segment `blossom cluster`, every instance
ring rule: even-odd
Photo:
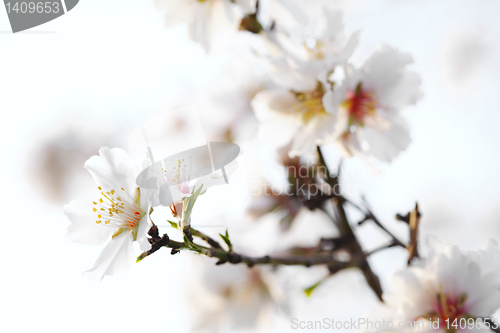
[[[329,274],[306,291],[307,296],[327,278],[343,269],[356,268],[362,273],[370,287],[383,303],[372,317],[393,322],[424,322],[427,331],[456,332],[450,324],[461,320],[490,318],[500,306],[500,249],[493,240],[484,251],[465,251],[455,246],[434,242],[428,245],[429,254],[423,258],[418,256],[418,208],[405,218],[410,230],[410,244],[401,241],[383,226],[369,209],[355,204],[335,189],[341,186],[339,175],[332,175],[319,147],[332,143],[343,158],[357,156],[366,161],[376,160],[389,163],[411,144],[409,126],[401,112],[415,105],[423,96],[420,76],[411,70],[412,56],[386,44],[379,45],[362,64],[356,63],[353,58],[361,38],[361,31],[347,33],[342,10],[326,6],[315,12],[307,12],[303,1],[277,0],[155,0],[156,6],[164,15],[169,26],[187,23],[190,39],[199,44],[208,55],[244,34],[251,34],[251,58],[263,68],[268,82],[251,86],[252,94],[222,97],[228,100],[238,100],[231,113],[248,110],[256,121],[256,138],[249,136],[248,141],[263,143],[281,157],[280,167],[296,170],[305,167],[300,163],[312,156],[316,164],[306,176],[286,174],[283,180],[296,191],[269,195],[261,207],[247,207],[248,215],[280,214],[280,228],[286,231],[305,212],[321,213],[322,218],[334,220],[335,236],[320,235],[315,246],[277,246],[271,249],[290,257],[250,257],[236,253],[228,234],[221,235],[224,247],[203,233],[190,228],[191,213],[198,197],[212,186],[227,183],[226,170],[210,172],[204,177],[194,176],[189,159],[180,159],[168,167],[155,163],[150,152],[146,161],[136,161],[122,149],[104,147],[84,164],[96,183],[96,196],[84,202],[73,201],[63,209],[71,222],[67,237],[70,241],[96,245],[107,243],[94,265],[85,275],[97,279],[123,272],[137,257],[133,244],[137,244],[141,254],[139,261],[162,247],[171,247],[173,254],[185,249],[220,260],[216,264],[262,264],[311,266],[323,263]],[[257,268],[205,266],[196,263],[203,271],[200,284],[212,283],[211,287],[197,289],[193,286],[191,296],[197,304],[217,304],[198,316],[195,326],[217,333],[222,325],[249,327],[263,314],[260,309],[271,304],[288,311],[286,289],[279,285],[274,271]],[[351,226],[343,205],[356,207],[366,217],[359,224],[372,219],[393,241],[382,249],[397,246],[409,249],[408,267],[395,274],[388,292],[383,291],[379,279],[372,269],[361,244]],[[170,223],[182,232],[184,242],[169,243],[168,235],[160,236],[150,214],[161,206],[168,207],[178,223]],[[234,117],[225,125],[217,124],[218,136],[236,140],[234,134],[249,117]],[[149,168],[152,173],[156,165],[160,168],[158,189],[146,186],[140,175]],[[200,246],[193,241],[193,235],[207,242],[211,247]],[[391,328],[385,331],[414,332],[416,328]],[[167,196],[161,185],[175,184]],[[322,230],[307,227],[308,232],[319,234]],[[301,190],[313,187],[317,192]],[[327,171],[315,173],[323,167]]]

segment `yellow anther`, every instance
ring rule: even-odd
[[[98,190],[102,190],[103,189],[99,186],[98,185]]]
[[[97,203],[95,202],[92,203],[95,205],[97,205]]]
[[[100,221],[96,221],[96,224],[100,224],[102,222]]]
[[[125,191],[123,190],[125,189],[121,188],[122,191]]]
[[[105,224],[109,224],[110,222],[110,220],[106,220],[105,223]]]
[[[105,211],[105,209],[104,208],[100,208],[101,211]]]
[[[111,195],[114,195],[115,191],[113,190],[111,190],[110,194],[111,192]]]
[[[121,198],[119,197],[117,197],[117,200],[121,201]]]
[[[99,214],[97,215],[99,219],[103,217]]]
[[[101,197],[99,200],[100,203],[103,203],[103,199]]]
[[[95,208],[92,209],[94,210],[92,211],[97,212],[97,209]]]

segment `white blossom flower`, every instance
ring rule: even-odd
[[[252,101],[252,106],[259,121],[258,136],[263,142],[276,148],[285,146],[292,142],[289,152],[289,156],[292,157],[305,153],[313,153],[317,144],[321,144],[323,138],[327,137],[332,130],[335,123],[334,115],[327,112],[323,106],[323,97],[324,92],[320,89],[302,93],[295,93],[291,91],[276,89],[259,92]]]
[[[491,241],[486,250],[478,251],[464,251],[455,246],[438,244],[433,247],[428,258],[419,260],[411,266],[395,275],[391,292],[384,296],[388,306],[383,311],[389,311],[394,314],[392,321],[394,323],[420,320],[425,325],[423,331],[455,332],[457,327],[452,324],[457,324],[463,319],[490,318],[500,306],[500,251],[496,242]],[[477,330],[477,323],[468,328],[472,331]],[[413,332],[417,330],[413,328],[399,331]],[[394,324],[396,331],[398,326]]]
[[[136,170],[134,170],[134,162],[124,150],[117,148],[112,149],[104,147],[99,150],[99,156],[92,156],[85,164],[85,168],[89,171],[97,185],[99,196],[86,202],[74,201],[64,207],[64,212],[72,223],[68,228],[67,239],[74,242],[96,245],[100,245],[108,241],[106,246],[92,268],[84,274],[92,278],[101,279],[106,275],[114,275],[127,269],[134,257],[133,242],[137,241],[142,252],[151,249],[146,235],[151,225],[148,218],[148,214],[150,206],[150,193],[146,190],[139,189],[135,183]]]
[[[360,32],[359,30],[347,37],[343,21],[343,14],[341,10],[324,7],[319,17],[308,25],[282,31],[277,30],[264,34],[264,40],[268,55],[263,57],[273,80],[281,87],[298,92],[315,90],[319,76],[323,77],[323,73],[333,70],[336,65],[345,63],[353,54],[358,44]]]
[[[418,74],[407,70],[406,66],[414,62],[409,54],[402,53],[386,45],[381,45],[366,61],[362,67],[357,70],[350,66],[345,67],[345,77],[339,86],[337,81],[325,95],[333,113],[337,113],[333,139],[347,156],[358,154],[369,154],[382,161],[389,162],[409,145],[410,141],[408,126],[405,120],[400,116],[400,111],[416,103],[422,96],[420,89],[421,80]]]
[[[201,45],[207,53],[209,52],[216,42],[230,38],[237,33],[239,27],[244,13],[249,13],[255,10],[255,0],[238,0],[234,1],[226,0],[155,0],[157,8],[163,12],[165,16],[165,23],[169,26],[174,26],[184,22],[188,22],[189,34],[191,39]]]
[[[252,106],[260,124],[258,134],[262,141],[267,143],[274,147],[282,147],[292,142],[289,153],[291,157],[301,154],[314,152],[316,145],[320,143],[332,133],[335,122],[335,116],[330,105],[330,101],[324,99],[331,96],[324,93],[328,90],[327,73],[331,72],[336,65],[343,63],[352,55],[357,44],[358,33],[351,35],[349,39],[345,39],[345,33],[342,21],[342,12],[325,9],[322,28],[319,32],[306,34],[307,38],[303,36],[296,41],[280,33],[269,34],[268,42],[270,54],[265,60],[268,65],[273,80],[278,84],[279,88],[262,91],[258,93],[252,101]]]

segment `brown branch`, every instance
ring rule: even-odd
[[[217,249],[205,247],[194,243],[188,244],[170,240],[166,233],[161,237],[156,237],[150,240],[152,246],[151,250],[144,252],[137,259],[137,263],[155,252],[162,247],[170,248],[176,251],[186,250],[200,254],[205,256],[219,259],[216,264],[220,265],[225,263],[236,264],[242,263],[250,267],[257,265],[272,265],[303,266],[308,267],[318,265],[327,265],[329,268],[338,267],[338,270],[353,267],[359,267],[368,256],[376,252],[393,246],[392,244],[386,245],[368,253],[364,253],[356,255],[350,260],[345,262],[339,261],[334,259],[332,253],[324,253],[308,255],[300,255],[284,257],[273,257],[269,256],[253,257],[227,251],[223,249]]]
[[[407,248],[409,252],[408,264],[410,264],[413,259],[419,257],[418,250],[418,239],[419,227],[421,218],[421,214],[419,212],[417,203],[415,209],[411,212],[409,216],[410,236],[410,243]]]

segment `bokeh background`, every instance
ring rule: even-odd
[[[191,103],[196,95],[208,138],[233,139],[243,146],[242,165],[265,165],[273,156],[254,138],[256,122],[248,105],[252,95],[268,83],[265,74],[244,47],[247,35],[242,33],[230,48],[207,56],[200,46],[188,40],[186,25],[166,29],[162,15],[149,0],[84,0],[66,16],[25,32],[12,35],[6,13],[0,9],[0,96],[3,187],[1,193],[4,212],[1,246],[0,330],[4,332],[130,332],[135,331],[188,332],[193,322],[201,318],[196,308],[203,300],[195,285],[202,283],[215,288],[220,277],[215,273],[209,276],[196,270],[207,262],[184,253],[173,256],[163,250],[134,267],[128,274],[89,283],[80,273],[91,267],[101,249],[67,242],[64,236],[69,222],[62,212],[62,205],[91,194],[94,186],[82,163],[104,146],[128,148],[128,136],[135,127],[157,115]],[[379,43],[387,43],[414,56],[413,69],[422,76],[425,98],[404,113],[411,126],[412,145],[391,164],[381,166],[381,173],[375,173],[359,159],[346,161],[350,182],[362,184],[367,199],[380,220],[403,239],[408,235],[404,225],[394,220],[394,214],[409,212],[417,200],[423,215],[420,236],[434,235],[443,242],[456,244],[467,249],[484,248],[490,238],[500,241],[500,155],[500,43],[499,2],[492,1],[301,1],[306,11],[325,3],[344,9],[347,32],[362,30],[362,41],[352,60],[361,63]],[[287,290],[290,314],[268,310],[264,332],[290,332],[290,317],[302,320],[346,319],[364,316],[378,302],[357,271],[344,271],[324,283],[310,299],[300,289],[314,283],[321,274],[317,269],[285,268],[280,275],[281,288]],[[219,227],[228,227],[243,248],[254,254],[272,249],[276,242],[277,216],[249,222],[243,210],[249,202],[250,167],[242,167],[236,179],[247,186],[231,188],[237,202],[227,214],[216,218]],[[385,288],[391,274],[405,265],[405,251],[393,249],[377,254],[370,259]],[[315,224],[319,217],[307,212],[283,243],[309,243],[319,234],[334,232]],[[367,249],[381,243],[386,238],[374,227],[368,224],[356,229]],[[184,126],[172,120],[172,141]],[[311,231],[311,240],[295,236],[305,230]],[[245,311],[235,315],[243,321]],[[235,130],[226,132],[228,124]]]

